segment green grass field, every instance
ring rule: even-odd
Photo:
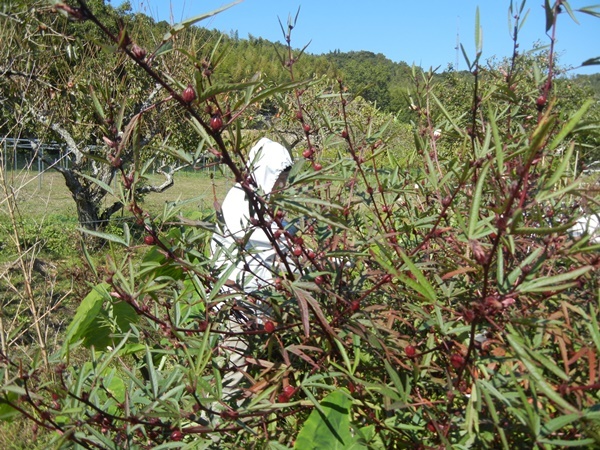
[[[13,172],[8,171],[6,175],[7,189],[15,195],[20,213],[24,217],[30,217],[39,219],[48,214],[72,215],[76,217],[75,204],[62,176],[56,172],[48,171],[40,175],[36,172],[31,171]],[[151,193],[146,196],[143,203],[144,208],[153,213],[159,212],[167,202],[198,199],[198,208],[211,208],[216,193],[217,200],[221,201],[232,182],[217,172],[211,181],[210,172],[189,173],[180,172],[174,175],[174,185],[161,193]],[[165,180],[158,174],[149,176],[149,182],[157,186]],[[3,191],[0,200],[0,214],[5,212],[4,199],[6,195]],[[111,204],[116,201],[116,197],[109,195],[105,199],[105,204]]]

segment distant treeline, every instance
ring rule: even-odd
[[[369,51],[355,51],[347,52],[335,51],[325,54],[311,54],[309,46],[294,65],[297,78],[326,76],[335,79],[341,79],[350,91],[377,105],[382,111],[398,114],[401,121],[405,117],[408,121],[407,100],[407,93],[414,87],[412,79],[413,68],[405,62],[394,62],[381,53],[377,54]],[[212,51],[216,42],[220,40],[218,70],[214,73],[230,82],[235,82],[247,79],[259,72],[266,78],[278,82],[289,80],[289,74],[282,68],[288,56],[286,47],[282,44],[249,35],[247,39],[240,38],[237,31],[225,33],[196,26],[197,36],[196,42],[202,43],[196,50],[199,56],[205,51]],[[118,14],[138,25],[142,24],[149,29],[143,30],[143,35],[160,36],[170,28],[170,24],[165,21],[156,22],[151,18],[141,13],[133,13],[127,2],[115,10]],[[600,97],[600,73],[591,75],[578,75],[570,77],[566,71],[563,77],[568,77],[584,91],[592,90],[596,96]],[[442,80],[449,75],[467,78],[471,75],[467,72],[456,73],[451,65],[445,68],[437,68],[435,76]],[[212,55],[203,55],[213,61],[218,60]],[[301,52],[298,48],[296,55]]]

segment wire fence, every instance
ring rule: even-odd
[[[18,171],[38,172],[36,177],[40,189],[42,186],[44,172],[57,164],[67,168],[72,164],[70,157],[70,153],[64,144],[54,143],[43,143],[36,139],[28,139],[4,137],[1,140],[1,148],[0,163],[5,173],[9,171],[20,172]]]
[[[0,164],[5,173],[9,171],[20,172],[20,171],[37,172],[36,179],[40,188],[42,187],[44,172],[53,168],[57,165],[67,169],[73,165],[71,152],[66,145],[53,142],[45,143],[35,139],[30,139],[3,137],[0,141]],[[216,172],[218,167],[211,155],[203,155],[194,164],[180,170],[184,172],[190,172],[207,171]],[[160,164],[156,163],[151,166],[151,173],[156,173],[160,168]],[[95,146],[87,147],[93,150]]]

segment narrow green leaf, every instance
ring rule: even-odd
[[[463,128],[459,127],[458,123],[455,118],[451,116],[442,103],[433,92],[431,95],[434,100],[446,118],[452,125],[452,126],[457,133],[462,136],[464,133]]]
[[[525,282],[518,286],[517,291],[522,292],[539,292],[549,290],[561,290],[570,286],[572,281],[583,275],[593,269],[593,266],[584,266],[577,269],[553,276],[539,278],[526,282]]]
[[[99,117],[104,120],[105,118],[105,113],[103,108],[99,101],[99,100],[95,93],[94,89],[91,85],[90,88],[90,95],[91,95],[94,106]]]
[[[579,22],[574,14],[574,13],[568,1],[566,0],[562,0],[561,5],[566,10],[570,17],[575,23],[579,25]]]
[[[544,4],[546,22],[545,31],[548,32],[552,27],[554,20],[554,14],[553,9],[550,3],[550,0],[545,0],[545,6]]]
[[[598,441],[592,438],[586,438],[588,439],[574,440],[550,439],[538,439],[535,443],[543,444],[547,444],[550,446],[556,446],[556,448],[562,448],[571,447],[582,448],[590,446],[598,443]]]
[[[469,59],[465,49],[463,45],[461,44],[460,43],[460,48],[464,58],[470,70],[472,68],[471,63]]]
[[[213,11],[191,17],[179,23],[174,25],[169,32],[167,32],[163,38],[163,41],[167,41],[174,35],[196,23],[216,15],[228,9],[237,4],[241,3],[242,0],[237,0]]]
[[[199,93],[198,98],[198,102],[202,102],[215,96],[222,93],[229,93],[231,92],[245,90],[251,87],[255,87],[261,82],[257,81],[250,81],[252,82],[234,83],[228,84],[222,83],[218,83],[211,86],[205,90]]]
[[[482,41],[482,29],[480,23],[480,13],[479,6],[476,7],[475,24],[475,46],[477,55],[481,54],[483,42]]]
[[[554,138],[548,148],[549,151],[556,149],[560,144],[575,127],[580,121],[585,114],[595,101],[594,99],[588,99],[582,106],[569,120],[560,131]]]
[[[577,9],[578,12],[581,12],[592,16],[598,18],[600,18],[600,5],[595,5],[593,6],[585,7]]]
[[[544,185],[544,189],[551,189],[554,185],[563,175],[567,169],[569,165],[574,148],[575,145],[573,141],[568,147],[567,151],[560,158],[560,162],[554,173],[552,175],[546,182]]]
[[[431,303],[436,302],[436,291],[424,275],[423,273],[404,252],[400,249],[400,255],[403,261],[410,271],[414,276],[419,286],[423,289],[418,289]]]
[[[542,429],[544,435],[548,435],[553,433],[558,430],[576,421],[581,419],[581,413],[574,413],[557,417],[549,421],[543,425]]]
[[[120,236],[112,234],[90,230],[85,228],[77,227],[78,231],[93,236],[109,241],[117,243],[122,245],[126,247],[128,246],[127,242]]]
[[[520,360],[528,370],[535,384],[540,391],[544,392],[545,395],[557,405],[569,412],[577,412],[576,408],[570,404],[546,382],[545,378],[540,373],[537,368],[528,357],[527,353],[511,332],[505,336],[517,354]]]
[[[78,173],[78,175],[99,186],[108,193],[114,196],[115,195],[113,190],[109,185],[102,181],[96,178],[90,176],[84,173]]]
[[[150,386],[152,393],[153,399],[157,399],[159,389],[158,378],[153,359],[152,354],[149,347],[146,344],[146,353],[145,357],[146,367],[149,379]]]
[[[499,173],[504,173],[504,154],[502,141],[500,137],[499,131],[496,120],[496,115],[492,108],[491,103],[488,109],[488,116],[492,130],[492,133],[494,141],[497,168]]]
[[[479,222],[480,208],[482,197],[483,188],[486,181],[486,177],[490,166],[490,161],[487,161],[482,168],[479,175],[475,191],[473,196],[470,215],[469,221],[468,236],[469,239],[473,239]]]

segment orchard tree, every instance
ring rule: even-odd
[[[87,2],[107,24],[107,29],[121,40],[110,44],[100,44],[104,32],[91,24],[73,19],[73,8],[63,3],[40,1],[35,4],[14,0],[3,6],[7,13],[0,18],[4,45],[1,51],[5,53],[0,82],[5,92],[2,128],[7,136],[30,139],[34,150],[39,151],[45,142],[61,143],[67,150],[68,159],[55,161],[39,153],[49,167],[61,173],[76,205],[79,223],[84,229],[100,231],[107,225],[111,216],[125,205],[111,186],[116,176],[134,186],[130,196],[140,196],[151,191],[161,191],[173,184],[172,173],[193,160],[182,161],[169,155],[168,151],[161,153],[156,148],[176,148],[181,142],[171,144],[170,139],[181,120],[159,120],[167,116],[181,118],[181,111],[164,104],[169,96],[155,80],[142,76],[142,70],[125,54],[117,50],[124,45],[131,49],[131,56],[137,60],[163,64],[162,58],[169,58],[168,40],[153,42],[147,23],[140,26],[123,10],[118,12],[100,0]],[[135,177],[137,168],[155,161],[166,181],[158,187]],[[174,73],[179,70],[176,58],[170,58],[167,64]],[[140,42],[132,43],[128,35],[134,31]],[[104,206],[106,198],[114,200],[108,206]]]

